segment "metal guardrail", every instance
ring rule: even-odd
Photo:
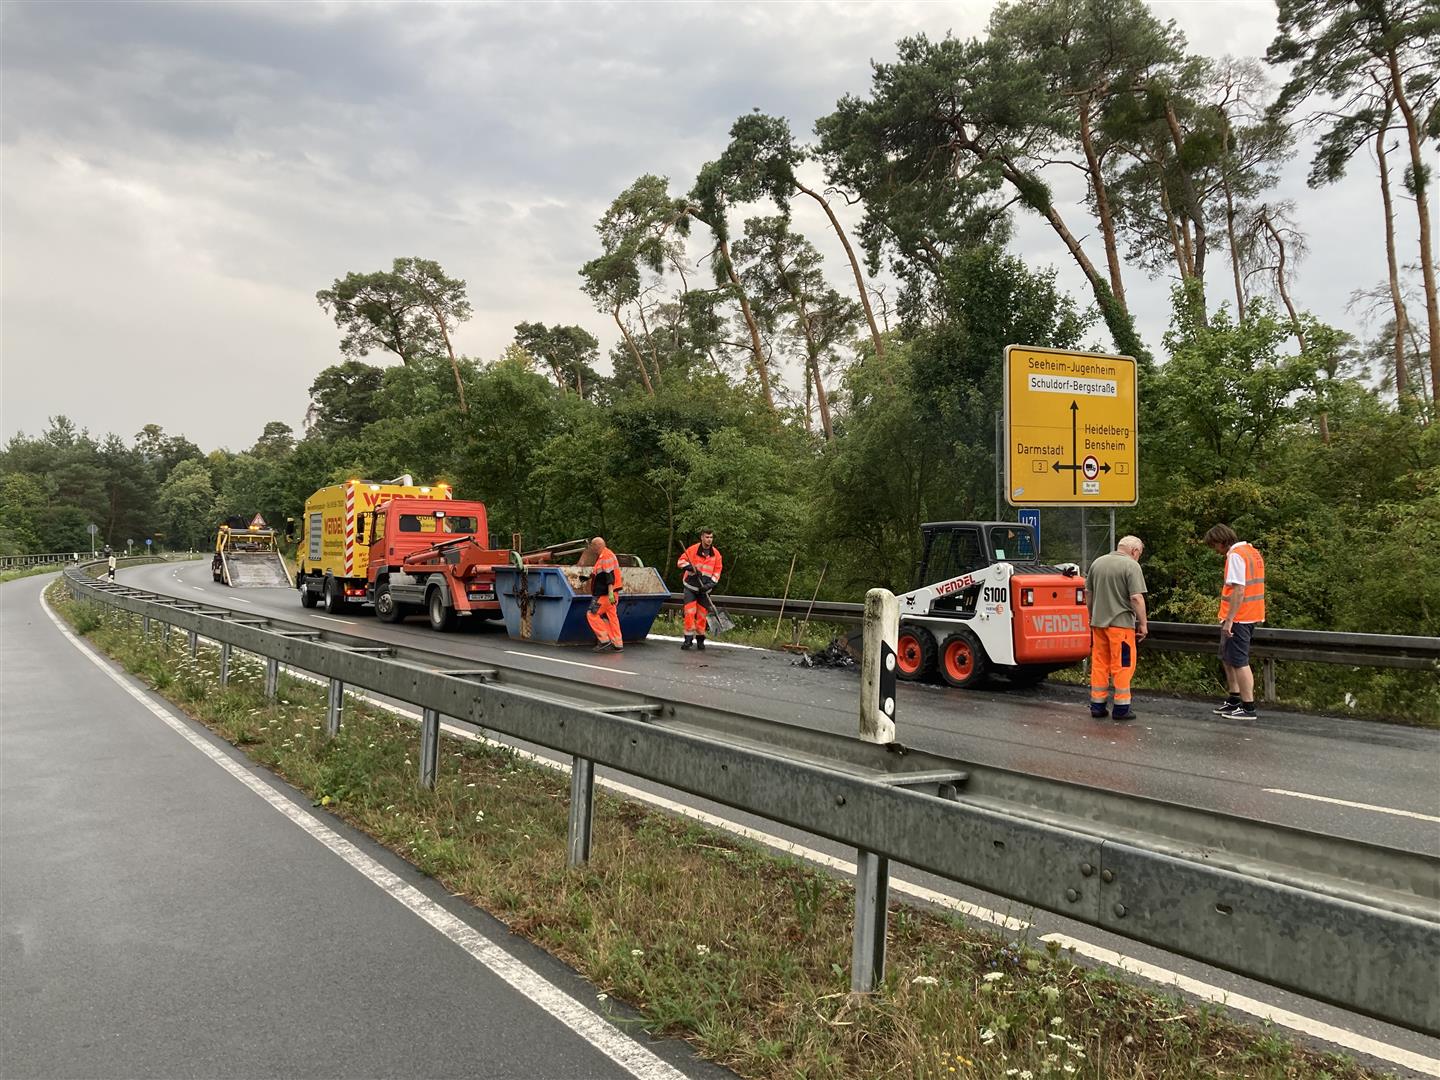
[[[1251,654],[1266,661],[1281,660],[1440,671],[1440,637],[1283,629],[1260,626],[1254,632]],[[1164,651],[1192,653],[1216,653],[1218,646],[1218,624],[1195,624],[1151,621],[1143,648]],[[784,612],[797,619],[859,626],[865,606],[861,603],[817,602],[812,606],[804,599],[783,601]],[[731,613],[777,618],[782,610],[781,599],[743,596],[714,596],[716,603]],[[682,594],[673,593],[668,607],[682,604]]]
[[[59,553],[12,555],[0,555],[0,570],[4,570],[31,566],[68,564],[76,562],[85,553],[67,552]]]
[[[218,643],[223,684],[235,649],[266,658],[266,693],[277,694],[281,665],[329,679],[328,732],[338,732],[346,686],[356,686],[422,709],[419,780],[435,783],[441,715],[572,756],[571,864],[588,860],[595,763],[857,848],[867,887],[857,889],[855,980],[872,986],[883,964],[886,873],[891,860],[1428,1034],[1440,1035],[1440,990],[1433,975],[1440,950],[1440,858],[1020,773],[615,689],[567,682],[505,666],[459,667],[457,658],[235,612],[92,579],[86,569],[71,569],[64,576],[71,594],[132,612],[148,635],[155,622],[187,632],[192,653],[202,637]]]

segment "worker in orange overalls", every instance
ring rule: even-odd
[[[1087,575],[1085,593],[1092,636],[1090,713],[1093,718],[1102,719],[1111,714],[1109,708],[1113,688],[1113,719],[1121,721],[1133,720],[1131,685],[1137,662],[1137,646],[1148,634],[1148,620],[1145,596],[1147,589],[1139,563],[1144,550],[1143,542],[1136,536],[1121,537],[1115,551],[1095,559]]]
[[[623,651],[623,637],[616,606],[622,585],[622,575],[616,555],[606,546],[604,538],[597,536],[590,543],[589,552],[594,558],[591,580],[592,600],[586,618],[597,639],[596,652]]]
[[[701,599],[718,584],[723,564],[721,553],[714,546],[713,530],[705,529],[700,532],[700,541],[686,549],[677,560],[677,566],[683,570],[682,582],[684,591],[684,640],[681,646],[683,651],[695,647],[702,651],[706,648],[707,611]]]

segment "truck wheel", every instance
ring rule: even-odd
[[[318,602],[318,598],[313,590],[311,590],[303,577],[299,584],[300,601],[303,608],[312,609],[316,607]]]
[[[433,629],[443,632],[451,630],[455,624],[454,610],[446,603],[443,591],[436,587],[429,594],[427,604],[430,625]]]
[[[388,623],[400,622],[404,617],[404,611],[394,598],[386,581],[377,587],[374,604],[377,616],[381,621]]]
[[[916,681],[928,678],[934,670],[937,651],[937,645],[931,632],[923,627],[901,625],[897,641],[896,655],[898,679]]]
[[[345,613],[349,606],[344,596],[343,588],[338,580],[332,577],[325,582],[324,599],[326,613],[333,615],[339,615]]]
[[[988,676],[989,662],[982,645],[973,633],[963,627],[948,637],[942,647],[939,666],[942,677],[949,685],[961,688],[975,688],[984,684]]]

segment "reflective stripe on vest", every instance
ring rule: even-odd
[[[677,561],[677,566],[687,563],[696,571],[716,581],[719,579],[722,567],[722,560],[718,549],[712,545],[711,553],[707,556],[700,554],[700,547],[698,543],[685,550]]]
[[[1265,570],[1262,556],[1254,546],[1242,541],[1231,549],[1242,557],[1245,567],[1246,582],[1239,610],[1234,617],[1235,622],[1247,623],[1262,622],[1265,618]],[[1226,618],[1235,586],[1228,582],[1223,584],[1218,618],[1222,620]]]
[[[622,586],[622,577],[617,558],[611,550],[606,547],[597,559],[594,565],[594,573],[609,572],[613,575],[613,588],[618,591]]]

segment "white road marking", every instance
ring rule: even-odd
[[[554,657],[514,650],[506,650],[506,654],[557,663],[588,668],[601,671],[630,675],[638,673],[623,669],[562,659]]]
[[[1440,817],[1412,811],[1338,799],[1306,793],[1280,789],[1263,789],[1268,793],[1337,805],[1380,813],[1409,818],[1440,824]]]
[[[214,746],[144,694],[99,655],[69,631],[40,594],[40,604],[63,635],[122,689],[220,767],[406,908],[456,944],[513,988],[639,1080],[685,1080],[682,1073],[457,917],[389,871],[321,821]]]
[[[761,647],[735,643],[730,643],[718,640],[712,637],[707,637],[706,642],[707,648],[716,647],[755,651],[770,651]],[[652,633],[647,636],[649,640],[672,642],[682,642],[682,637]]]
[[[1220,1004],[1342,1047],[1402,1066],[1427,1075],[1440,1077],[1440,1060],[1385,1043],[1231,992],[1183,975],[1059,933],[1044,935],[1040,940],[1056,944],[1111,967],[1184,992],[1204,1000]]]
[[[353,621],[341,619],[324,615],[314,615],[310,617],[336,623],[342,625],[351,626],[356,625]]]

